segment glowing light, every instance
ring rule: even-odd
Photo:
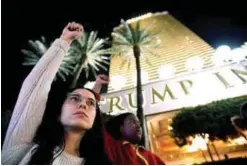
[[[242,137],[240,137],[233,139],[229,139],[229,143],[233,145],[242,145],[247,143],[247,142],[245,138],[241,136]]]
[[[232,58],[234,62],[239,62],[245,59],[247,55],[243,49],[241,48],[236,48],[232,50],[231,55]]]
[[[168,129],[169,131],[173,130],[173,129],[169,124]]]
[[[162,65],[158,70],[159,74],[159,78],[161,79],[165,79],[170,78],[173,74],[174,76],[174,74],[176,70],[172,65]]]
[[[111,85],[114,90],[120,90],[124,87],[126,82],[124,78],[125,77],[123,77],[119,75],[115,75],[117,76],[112,76],[111,79]]]
[[[216,55],[223,56],[230,55],[231,49],[230,47],[226,45],[221,45],[223,46],[219,46],[216,50],[214,55],[215,55],[218,56]]]
[[[198,149],[205,150],[207,149],[207,144],[209,135],[207,134],[206,133],[205,138],[204,140],[200,135],[196,135],[195,138],[192,138],[192,144],[188,147],[187,151],[190,152],[194,152],[200,150]]]
[[[186,62],[186,67],[188,71],[194,71],[201,70],[203,68],[204,62],[202,58],[201,57],[193,56],[195,57],[190,57]]]
[[[124,54],[123,54],[125,59],[128,60],[132,59],[133,58],[134,58],[133,54],[133,50],[129,50]]]
[[[215,52],[213,56],[212,55],[212,60],[215,65],[218,66],[222,65],[226,63],[236,62],[238,63],[242,61],[247,59],[247,54],[243,48],[237,48],[230,50],[232,49],[228,46],[225,45],[218,47]]]
[[[158,39],[156,40],[157,44],[161,44],[162,41],[160,40],[162,39]]]
[[[221,45],[223,46],[218,47],[212,57],[212,60],[215,65],[218,66],[222,65],[227,62],[231,62],[232,61],[231,58],[231,49],[230,47],[226,45]]]

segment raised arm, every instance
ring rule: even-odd
[[[96,81],[93,88],[93,91],[99,94],[100,94],[101,90],[103,84],[108,84],[109,82],[110,81],[108,76],[101,74],[97,76]]]
[[[116,153],[116,150],[120,148],[120,146],[119,142],[112,137],[105,128],[105,126],[103,126],[103,130],[104,144],[105,151],[108,157],[112,163],[116,163],[118,158],[118,156],[116,156],[120,153]],[[105,75],[98,75],[96,79],[96,81],[93,88],[93,91],[97,93],[97,100],[100,100],[100,95],[101,89],[103,84],[108,84],[109,82],[109,77]]]
[[[17,146],[27,143],[31,142],[38,127],[41,122],[45,109],[49,91],[50,91],[51,84],[68,49],[69,49],[69,46],[74,39],[78,39],[81,36],[83,28],[81,25],[74,23],[69,23],[63,30],[62,34],[59,39],[56,39],[50,47],[42,57],[25,80],[20,91],[17,102],[14,109],[8,128],[3,146],[3,152]]]

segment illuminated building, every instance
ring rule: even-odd
[[[160,13],[150,13],[128,20],[128,23],[133,24],[137,21],[140,21],[141,27],[145,27],[149,23],[154,21],[155,25],[152,30],[154,32],[160,32],[160,37],[156,42],[161,46],[153,52],[158,56],[147,57],[151,65],[148,66],[146,58],[141,58],[142,79],[144,102],[143,106],[146,117],[150,142],[152,151],[158,155],[168,164],[192,164],[196,162],[204,162],[199,149],[206,150],[201,141],[200,137],[196,137],[192,142],[192,146],[180,148],[175,144],[170,132],[172,129],[169,124],[174,116],[181,108],[206,104],[218,100],[243,96],[247,96],[247,70],[246,59],[247,43],[243,44],[242,50],[232,50],[225,46],[216,50],[167,12]],[[111,79],[108,89],[108,93],[104,95],[101,104],[102,110],[110,114],[119,114],[128,111],[135,111],[136,96],[135,67],[135,61],[131,52],[122,57],[115,57],[111,59],[109,75]],[[126,63],[121,69],[120,67],[125,58],[132,58],[129,69]],[[228,152],[234,150],[222,143],[218,143],[222,145],[222,153]],[[241,150],[242,146],[237,147]]]

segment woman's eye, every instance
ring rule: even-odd
[[[87,100],[87,105],[90,106],[95,106],[95,103],[93,101],[89,100],[88,102]]]
[[[80,98],[79,98],[75,96],[74,96],[69,99],[72,101],[76,101],[76,102],[80,101]]]

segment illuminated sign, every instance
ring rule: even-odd
[[[166,80],[158,81],[151,83],[143,85],[143,97],[144,101],[143,106],[145,115],[149,115],[151,114],[173,110],[180,109],[184,107],[195,106],[208,103],[217,100],[247,95],[247,68],[239,64],[230,64],[225,66],[221,67],[205,69],[203,71],[185,74]],[[113,114],[119,114],[128,111],[136,111],[136,88],[126,90],[102,95],[101,110],[108,113]]]

